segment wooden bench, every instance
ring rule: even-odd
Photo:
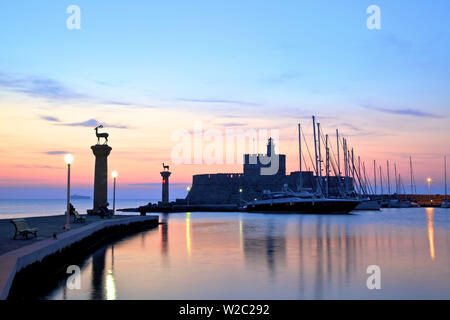
[[[73,223],[82,222],[84,223],[86,219],[86,218],[80,215],[77,210],[74,210],[69,214],[74,217]],[[67,213],[67,211],[65,211],[64,215],[68,214]]]
[[[74,222],[77,223],[75,222],[80,222],[84,223],[86,219],[86,218],[82,216],[77,212],[79,211],[74,210],[73,215],[74,213]]]
[[[21,235],[28,239],[28,235],[33,233],[36,238],[37,234],[38,228],[30,228],[27,223],[25,219],[14,219],[10,222],[14,225],[15,229],[15,234],[13,238],[15,240],[17,236],[17,235]]]

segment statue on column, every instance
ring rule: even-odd
[[[98,133],[98,129],[101,128],[103,128],[103,125],[99,125],[94,129],[96,133],[97,141],[98,146],[100,143],[100,139],[102,138],[106,139],[105,140],[104,144],[106,145],[108,144],[108,140],[109,134],[107,133]]]
[[[97,144],[90,147],[95,157],[94,189],[93,209],[88,211],[88,215],[96,215],[105,216],[111,210],[107,209],[108,205],[107,193],[108,187],[108,168],[107,159],[112,149],[108,144],[109,133],[99,133],[97,130],[104,127],[100,125],[94,129],[96,134],[97,140]],[[105,139],[102,145],[101,143],[101,138]]]

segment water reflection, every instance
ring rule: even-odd
[[[369,213],[351,216],[281,215],[255,215],[238,213],[210,214],[189,213],[162,217],[163,224],[157,229],[127,238],[111,246],[100,249],[91,256],[92,272],[84,273],[92,285],[83,287],[80,296],[89,299],[224,299],[331,299],[350,298],[354,299],[379,298],[450,298],[450,282],[448,278],[450,255],[449,231],[450,227],[448,216],[439,215],[439,210],[429,208],[398,211],[388,209],[382,213]],[[380,292],[366,289],[367,267],[374,264],[381,267],[384,283],[390,283]],[[66,293],[71,300],[73,292],[64,293],[64,287],[59,287],[51,297],[63,298]],[[440,259],[436,259],[436,248],[439,248]],[[111,267],[107,269],[111,253]]]
[[[245,220],[243,224],[243,251],[245,259],[249,266],[250,267],[259,267],[264,262],[267,266],[271,277],[273,278],[276,273],[277,265],[284,264],[286,251],[285,227],[285,223],[275,223],[274,219],[268,218],[265,224],[255,224],[251,221]]]
[[[190,220],[191,214],[192,213],[188,212],[186,214],[186,244],[187,252],[190,257],[191,254],[191,224]]]
[[[161,251],[164,257],[168,255],[168,241],[169,237],[168,232],[168,214],[164,214],[163,213],[161,223],[162,221],[161,230]]]
[[[240,248],[242,251],[243,247],[243,238],[244,240],[243,231],[243,221],[242,214],[239,218],[239,238]]]
[[[435,261],[435,252],[434,237],[433,218],[434,212],[434,208],[426,208],[427,218],[427,228],[428,232],[429,248],[431,260]]]
[[[105,267],[106,251],[107,247],[105,246],[94,253],[92,257],[92,274],[91,278],[92,286],[91,296],[91,300],[104,300],[105,296],[104,287],[104,275]]]
[[[109,300],[116,300],[116,288],[114,276],[114,244],[112,244],[111,247],[111,267],[112,268],[107,271],[106,280],[106,299]]]

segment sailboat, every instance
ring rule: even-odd
[[[249,202],[242,208],[248,212],[271,213],[301,213],[324,214],[346,214],[353,210],[361,201],[356,199],[336,198],[332,198],[324,197],[320,194],[303,191],[301,192],[294,192],[285,185],[283,191],[278,192],[264,191],[261,199]]]
[[[416,208],[420,206],[418,204],[407,199],[401,199],[401,186],[404,189],[400,174],[399,173],[397,181],[396,179],[397,189],[397,193],[396,191],[397,198],[395,199],[391,199],[389,205],[390,208]]]
[[[321,184],[322,180],[321,172],[320,137],[321,137],[319,124],[317,124],[318,136],[316,140],[316,126],[315,117],[313,116],[315,165],[316,177],[319,186],[316,192],[310,192],[303,187],[301,179],[302,175],[301,128],[299,123],[299,162],[300,168],[298,192],[291,191],[286,183],[282,191],[276,192],[272,192],[268,190],[263,191],[261,199],[256,199],[243,206],[243,209],[248,212],[275,213],[303,213],[326,214],[345,214],[349,213],[360,203],[360,199],[354,199],[333,197],[329,197],[328,190],[329,166],[329,159],[328,136],[326,136],[326,181],[326,186],[323,191]],[[319,141],[319,149],[315,145]]]
[[[362,199],[360,194],[360,198],[361,202],[354,210],[364,211],[365,210],[381,210],[381,203],[379,200],[375,199],[376,193],[376,165],[374,160],[374,182],[375,190],[373,193],[372,198],[366,195],[366,197]],[[367,190],[367,183],[368,185],[365,169],[365,165],[364,167],[364,177],[363,181],[365,184],[363,190]]]
[[[446,155],[444,158],[444,167],[445,185],[445,198],[441,205],[441,208],[450,208],[450,202],[447,197],[447,176],[446,159]]]

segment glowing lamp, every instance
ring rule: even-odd
[[[68,165],[70,165],[73,161],[73,156],[71,154],[67,154],[64,159],[65,159],[65,163]]]

